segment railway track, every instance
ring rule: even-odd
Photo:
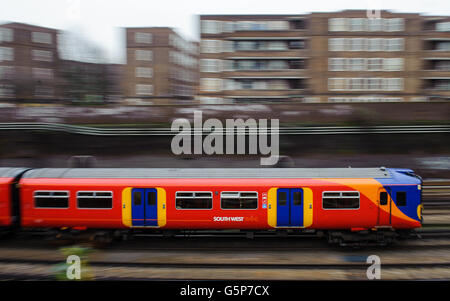
[[[425,209],[431,208],[432,209],[446,208],[450,208],[450,180],[426,180],[423,184],[423,190],[422,194],[423,200],[423,204]]]
[[[337,135],[360,134],[422,134],[445,133],[450,133],[450,125],[413,125],[409,126],[336,126],[320,127],[316,126],[312,127],[279,127],[279,135]],[[82,135],[103,136],[171,136],[178,135],[179,131],[173,131],[169,128],[103,128],[50,123],[0,123],[0,130],[41,131],[46,131],[63,132]],[[223,134],[230,133],[237,135],[256,135],[262,130],[267,130],[269,133],[271,129],[248,128],[242,133],[237,127],[230,129],[225,128],[221,130],[215,129],[215,133]],[[205,135],[211,132],[204,132],[203,129],[194,129],[184,134],[189,135]]]
[[[337,279],[355,279],[364,280],[370,264],[361,261],[367,257],[362,255],[359,262],[313,264],[288,262],[284,263],[212,263],[175,263],[169,262],[147,263],[135,263],[99,261],[95,262],[89,261],[81,272],[89,275],[88,280],[162,280],[166,279],[189,280],[267,280],[287,279],[289,280],[302,279],[330,280]],[[56,277],[60,271],[64,271],[64,262],[60,261],[20,259],[0,259],[0,279],[31,280],[48,280]],[[450,262],[445,261],[427,262],[419,262],[388,263],[381,263],[382,273],[385,279],[408,279],[406,273],[421,273],[412,279],[428,279],[432,278],[445,279],[450,279],[448,272],[450,267]]]
[[[277,240],[261,239],[254,240],[213,238],[175,239],[165,239],[141,236],[135,241],[113,244],[108,248],[92,250],[81,257],[86,263],[89,280],[316,280],[365,280],[368,267],[366,260],[368,256],[374,254],[381,257],[382,279],[394,279],[398,280],[413,279],[450,279],[450,230],[422,230],[421,239],[403,241],[396,245],[388,247],[374,247],[358,249],[340,248],[327,245],[326,241],[309,238],[302,239],[290,238]],[[28,240],[21,246],[3,242],[0,246],[0,280],[53,280],[65,265],[66,251],[62,252],[59,247],[45,245],[40,238],[41,245],[32,247],[34,243]]]

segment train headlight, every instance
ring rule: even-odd
[[[417,208],[417,215],[420,221],[423,221],[422,217],[423,213],[423,206],[421,203]]]

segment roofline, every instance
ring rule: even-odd
[[[38,28],[50,30],[60,32],[58,31],[63,31],[60,29],[48,27],[37,25],[32,24],[28,23],[18,22],[7,22],[5,23],[1,23],[0,26],[10,25],[14,26],[15,25],[24,25],[26,26]]]

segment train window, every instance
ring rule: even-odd
[[[301,192],[299,191],[294,191],[293,196],[293,205],[297,205],[295,206],[301,205]]]
[[[212,203],[213,198],[212,196],[212,192],[176,192],[176,209],[212,209]]]
[[[78,208],[83,209],[112,209],[113,205],[113,192],[77,192],[77,204]]]
[[[387,205],[388,201],[388,196],[387,192],[380,192],[380,205]]]
[[[397,206],[406,206],[407,204],[406,192],[400,192],[400,191],[396,193],[396,196]]]
[[[355,191],[350,192],[346,191],[347,192],[323,192],[322,205],[323,209],[359,209],[360,201],[360,196],[359,192]]]
[[[134,206],[138,206],[142,205],[142,195],[140,191],[134,191],[133,194],[133,204]]]
[[[283,192],[278,192],[278,205],[281,206],[286,206],[287,204],[287,192],[281,191]]]
[[[147,195],[147,201],[149,206],[155,206],[157,203],[156,192],[154,191],[149,191]]]
[[[36,191],[34,194],[34,200],[35,208],[46,208],[65,209],[69,207],[69,192],[65,191]]]
[[[221,192],[221,209],[258,209],[258,192]]]

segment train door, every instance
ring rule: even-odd
[[[158,226],[158,217],[157,194],[157,190],[153,188],[148,188],[144,189],[141,188],[137,189],[132,189],[132,226],[149,226],[151,227]]]
[[[391,192],[390,188],[380,188],[378,192],[379,201],[378,224],[380,226],[387,226],[391,225],[391,207],[392,202],[391,195],[390,197]]]
[[[288,189],[282,188],[277,190],[277,227],[303,227],[303,193],[302,189]]]

